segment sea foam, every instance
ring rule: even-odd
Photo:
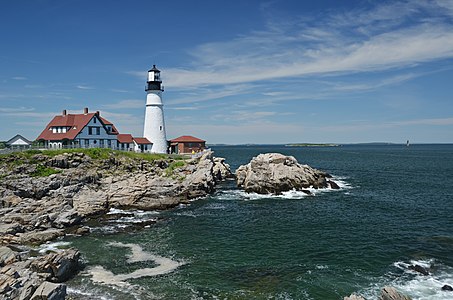
[[[409,296],[414,300],[451,300],[453,297],[453,293],[448,291],[442,291],[442,287],[445,285],[453,286],[453,268],[437,261],[433,259],[427,260],[412,260],[408,262],[400,261],[394,263],[393,265],[394,269],[377,281],[381,289],[385,285],[393,286],[402,293]],[[379,291],[376,283],[372,288],[368,289],[362,293],[368,299],[372,299],[377,298]],[[423,275],[409,268],[411,266],[418,265],[429,271],[429,275]]]
[[[133,244],[126,244],[117,242],[113,242],[108,244],[115,247],[129,248],[131,252],[128,256],[127,262],[131,263],[149,261],[153,261],[158,265],[155,267],[138,269],[129,273],[119,274],[115,274],[101,266],[95,266],[90,268],[88,272],[92,277],[93,282],[114,285],[121,287],[128,287],[132,285],[125,280],[145,277],[163,275],[172,272],[185,263],[179,262],[144,251],[139,245]]]

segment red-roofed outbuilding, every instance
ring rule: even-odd
[[[171,153],[183,154],[188,153],[195,153],[203,151],[206,147],[206,141],[192,136],[185,135],[171,140],[170,139]]]

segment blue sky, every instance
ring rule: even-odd
[[[146,71],[155,63],[161,71],[165,90],[163,97],[168,139],[187,134],[202,138],[213,144],[319,142],[348,143],[381,141],[403,143],[408,139],[414,143],[453,142],[453,0],[369,1],[283,1],[139,1],[38,0],[34,1],[0,1],[0,140],[7,140],[18,133],[34,140],[53,116],[66,109],[70,112],[81,112],[85,106],[92,111],[97,110],[116,125],[121,133],[143,134]]]

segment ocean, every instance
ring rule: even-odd
[[[67,283],[70,299],[342,299],[354,292],[374,300],[385,285],[391,285],[414,299],[453,299],[453,292],[441,291],[443,284],[453,284],[453,145],[346,145],[337,147],[233,146],[212,147],[216,156],[225,157],[233,170],[260,153],[277,152],[294,156],[299,162],[329,172],[341,186],[340,190],[318,190],[311,196],[296,192],[289,192],[279,196],[248,195],[238,190],[234,181],[227,181],[219,185],[216,194],[167,211],[111,211],[112,217],[90,222],[92,234],[81,237],[69,237],[44,247],[76,247],[81,251],[85,267],[81,273]],[[430,273],[426,276],[411,270],[408,266],[416,264],[425,267]],[[140,220],[157,220],[142,228],[133,225]]]

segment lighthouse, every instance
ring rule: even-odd
[[[147,86],[146,84],[145,91],[147,92],[145,116],[144,127],[144,132],[143,136],[153,143],[151,152],[156,153],[167,153],[167,144],[162,98],[162,92],[164,91],[160,77],[160,71],[153,64],[153,68],[148,71]]]

